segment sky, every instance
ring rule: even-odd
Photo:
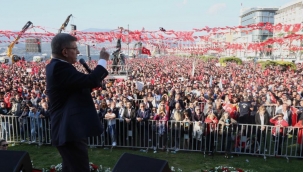
[[[241,8],[260,7],[279,7],[294,0],[0,0],[0,30],[5,30],[20,31],[27,21],[31,21],[36,26],[41,26],[47,28],[47,30],[55,32],[63,23],[69,14],[73,15],[69,23],[77,25],[77,30],[82,30],[90,28],[111,29],[115,29],[119,27],[127,28],[129,24],[130,30],[140,30],[144,27],[146,31],[157,30],[162,27],[168,30],[173,30],[186,31],[195,28],[202,28],[206,26],[211,27],[235,26],[239,25],[239,17]]]

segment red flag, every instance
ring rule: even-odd
[[[299,31],[300,31],[301,27],[301,24],[295,24],[294,23],[292,32],[295,33]]]
[[[298,116],[297,112],[298,114],[298,109],[292,106],[290,107],[292,118],[292,126],[296,126],[295,125],[297,122]]]
[[[298,144],[302,144],[303,128],[302,130],[303,126],[301,121],[297,122],[299,123],[296,123],[294,127],[299,127],[299,129],[297,141]]]
[[[142,54],[144,54],[151,55],[150,50],[144,47],[142,49]]]

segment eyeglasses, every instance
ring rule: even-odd
[[[7,144],[5,144],[0,146],[4,147],[7,147],[9,145]]]
[[[78,47],[65,47],[65,49],[71,49],[78,50]]]

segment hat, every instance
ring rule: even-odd
[[[107,109],[107,112],[112,112],[112,110],[111,109]]]
[[[283,117],[283,114],[281,113],[277,113],[276,116],[279,117]]]

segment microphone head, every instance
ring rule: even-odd
[[[80,59],[79,60],[79,61],[81,64],[85,64],[86,63],[84,59],[82,58]]]

